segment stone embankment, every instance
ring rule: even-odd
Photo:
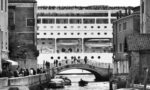
[[[44,73],[42,74],[33,75],[22,77],[7,78],[0,78],[0,90],[42,90],[42,86],[47,83],[50,79],[50,75],[46,74],[48,73]]]

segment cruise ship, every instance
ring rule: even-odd
[[[113,27],[112,23],[117,17],[117,12],[121,10],[123,15],[124,14],[130,11],[130,7],[120,7],[100,6],[88,6],[84,7],[76,6],[39,6],[37,12],[38,19],[37,20],[37,24],[38,28],[37,33],[37,46],[40,53],[39,57],[38,58],[38,63],[39,65],[46,61],[53,63],[55,59],[59,61],[64,60],[72,60],[74,56],[78,59],[84,59],[86,56],[88,60],[90,60],[102,63],[112,63],[112,55],[113,57],[112,50]]]

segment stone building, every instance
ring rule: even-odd
[[[9,56],[11,57],[9,58],[18,62],[20,67],[25,68],[23,67],[30,68],[35,68],[37,63],[37,58],[38,52],[36,48],[36,14],[37,2],[34,0],[9,0],[9,40],[10,46],[9,44],[10,51]]]
[[[149,16],[150,10],[148,10],[149,8],[150,3],[149,0],[141,0],[141,9],[140,7],[136,7],[133,9],[134,13],[128,16],[120,18],[114,22],[114,40],[113,38],[114,44],[113,42],[114,50],[114,75],[121,78],[122,79],[129,79],[129,84],[138,83],[143,83],[145,78],[145,70],[150,68],[150,60],[149,62],[150,54],[150,39],[149,28],[150,24],[148,24],[149,22]],[[150,82],[148,77],[148,82]]]
[[[8,1],[6,0],[0,0],[0,73],[2,70],[2,60],[7,60],[8,58],[8,28],[7,30],[8,26]]]
[[[129,74],[129,70],[131,66],[131,60],[130,55],[131,51],[129,49],[130,46],[128,45],[131,43],[128,43],[129,39],[129,37],[137,34],[140,33],[140,14],[137,10],[137,12],[135,12],[130,15],[128,15],[124,17],[122,17],[115,21],[113,25],[114,25],[113,28],[114,32],[113,33],[114,38],[113,39],[114,57],[113,55],[114,61],[114,75],[121,78],[122,79],[127,79],[127,77]],[[131,47],[130,49],[132,49]]]

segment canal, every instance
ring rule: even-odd
[[[109,90],[109,83],[107,82],[94,82],[95,77],[93,76],[95,75],[61,75],[67,77],[70,79],[71,79],[72,83],[73,84],[69,86],[65,86],[64,88],[57,89],[45,88],[45,90]],[[84,81],[85,80],[89,82],[87,86],[82,87],[78,86],[78,81],[80,81],[81,77]]]

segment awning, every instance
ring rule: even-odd
[[[12,60],[6,59],[8,60],[2,59],[4,63],[6,62],[11,64],[12,65],[18,65],[18,62]]]

